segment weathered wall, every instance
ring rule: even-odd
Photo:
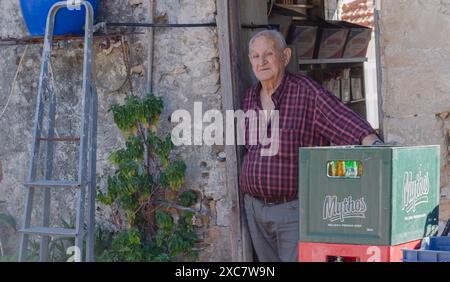
[[[417,145],[432,144],[441,145],[442,151],[441,188],[441,221],[447,220],[450,216],[449,153],[450,122],[448,113],[450,109],[450,49],[446,30],[450,29],[450,2],[441,0],[413,0],[409,1],[381,1],[381,27],[384,104],[383,110],[386,136],[388,140],[393,140],[406,145]]]
[[[172,129],[168,119],[175,109],[185,109],[192,112],[194,101],[203,102],[203,111],[221,108],[220,80],[216,28],[196,28],[159,28],[155,30],[155,50],[153,87],[155,95],[163,97],[166,106],[162,121],[162,127],[165,131]],[[3,178],[0,182],[0,201],[7,202],[0,207],[0,212],[7,210],[21,223],[24,203],[24,188],[22,184],[26,181],[31,147],[31,139],[40,63],[41,45],[28,46],[10,103],[5,114],[0,120],[0,161],[3,165]],[[217,162],[217,154],[223,151],[221,147],[198,146],[177,148],[177,155],[183,158],[187,165],[186,186],[197,190],[202,197],[197,207],[207,215],[196,222],[198,232],[203,241],[199,246],[201,261],[231,261],[230,244],[229,200],[225,183],[225,163]],[[108,154],[124,142],[108,111],[110,104],[120,102],[130,91],[120,41],[107,50],[99,48],[100,40],[95,41],[96,76],[99,100],[97,180],[101,189],[105,189],[105,177],[112,169],[107,160]],[[79,108],[81,103],[80,94],[82,58],[82,49],[79,43],[72,43],[55,52],[53,67],[56,76],[55,87],[60,96],[61,108],[58,113],[57,132],[61,135],[76,135]],[[214,22],[216,11],[215,0],[187,1],[165,0],[157,1],[156,14],[158,21],[172,23],[187,23]],[[149,1],[123,0],[108,0],[101,3],[100,20],[113,21],[146,21],[149,17]],[[144,35],[125,36],[130,45],[133,87],[134,93],[144,95],[147,88],[146,79],[148,37]],[[25,47],[21,46],[0,47],[0,114],[5,104],[14,74]],[[27,36],[18,1],[0,0],[0,38]],[[52,222],[57,225],[61,218],[67,221],[74,221],[74,193],[66,191],[53,193]],[[62,151],[56,156],[60,162],[57,172],[59,176],[73,176],[76,155],[73,147]],[[111,209],[100,205],[97,209],[96,217],[97,223],[105,228],[114,228]],[[10,248],[15,247],[17,235],[13,234],[9,241]],[[41,210],[38,206],[33,214],[34,224]]]

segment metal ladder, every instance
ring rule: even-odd
[[[48,78],[52,75],[50,63],[56,12],[68,5],[68,1],[61,1],[56,3],[51,7],[47,19],[41,67],[33,134],[32,150],[28,181],[25,185],[27,189],[23,225],[20,231],[21,235],[19,255],[19,262],[27,259],[29,235],[41,235],[39,261],[47,261],[50,237],[64,237],[75,238],[75,261],[81,261],[83,257],[83,245],[86,237],[86,261],[94,261],[94,233],[96,185],[96,143],[97,121],[97,92],[94,84],[93,71],[91,67],[92,59],[93,31],[93,9],[90,3],[86,1],[81,1],[81,5],[85,6],[86,14],[84,41],[84,56],[83,71],[81,129],[80,137],[55,137],[55,119],[56,97]],[[52,188],[66,188],[77,189],[76,221],[75,229],[55,228],[50,227],[50,201]],[[52,180],[54,144],[56,142],[75,142],[79,143],[78,181],[63,180]],[[36,227],[30,226],[33,201],[35,189],[43,189],[44,195],[42,226]],[[43,179],[37,179],[37,170],[40,145],[42,141],[46,142],[45,147]],[[44,94],[47,98],[48,108],[46,135],[43,136],[44,102]],[[86,187],[88,189],[87,202],[88,217],[86,231],[85,226]]]

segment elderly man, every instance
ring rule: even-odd
[[[297,261],[297,245],[299,237],[298,166],[298,147],[328,146],[332,143],[338,145],[370,145],[382,143],[371,126],[320,85],[307,77],[289,73],[285,70],[291,58],[291,51],[287,46],[282,34],[277,31],[267,30],[259,33],[252,38],[249,44],[249,57],[253,71],[259,83],[247,90],[243,103],[243,111],[263,111],[267,113],[278,110],[279,138],[279,148],[276,156],[265,156],[260,153],[264,145],[245,145],[246,149],[240,180],[240,185],[245,196],[244,201],[246,215],[253,245],[259,260],[263,262],[290,261]],[[250,131],[247,122],[246,131]]]

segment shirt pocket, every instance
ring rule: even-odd
[[[299,148],[301,145],[301,141],[300,130],[294,129],[280,129],[279,134],[279,141],[278,156],[282,158],[290,158],[297,157],[299,153]]]

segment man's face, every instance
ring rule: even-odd
[[[278,50],[275,42],[272,38],[263,36],[256,39],[252,44],[250,48],[249,56],[253,71],[256,77],[260,81],[264,81],[277,80],[283,75],[286,64],[285,63],[285,56],[282,51]]]

